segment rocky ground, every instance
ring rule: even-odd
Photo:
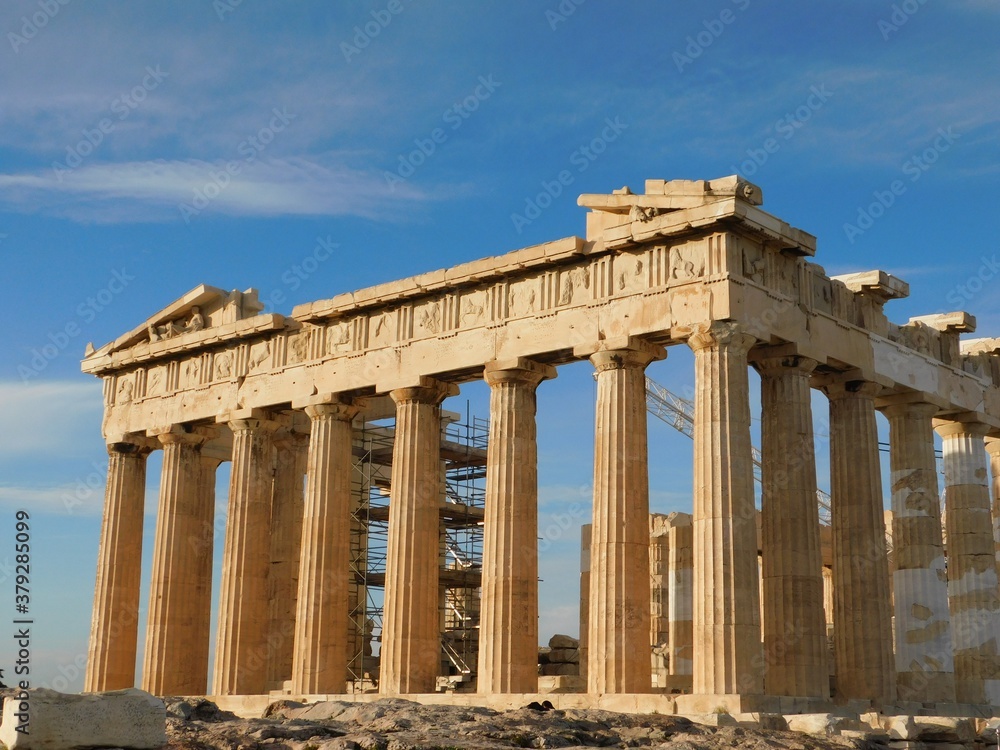
[[[371,703],[326,702],[307,706],[289,701],[272,704],[263,719],[241,719],[202,699],[167,700],[167,732],[170,750],[399,750],[446,748],[477,750],[508,748],[630,747],[684,749],[749,748],[753,750],[798,750],[885,747],[862,737],[835,736],[819,737],[790,731],[751,729],[738,726],[713,727],[697,724],[678,716],[623,714],[600,710],[561,710],[539,711],[526,708],[503,712],[477,707],[424,705],[400,699],[386,699]]]

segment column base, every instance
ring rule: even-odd
[[[676,705],[676,713],[683,715],[700,715],[716,713],[727,713],[732,715],[750,713],[787,714],[824,713],[847,710],[860,713],[871,710],[871,704],[867,701],[851,701],[847,706],[834,704],[831,699],[766,695],[710,694],[671,695]]]

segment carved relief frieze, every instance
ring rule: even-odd
[[[249,349],[246,367],[247,374],[265,371],[271,369],[272,364],[271,360],[272,354],[272,349],[270,341],[260,341],[251,345]]]
[[[692,245],[673,247],[670,252],[670,282],[677,282],[694,281],[704,276],[706,272],[705,258],[699,247]]]
[[[180,377],[179,388],[184,389],[194,388],[203,384],[203,375],[206,368],[205,363],[206,359],[206,355],[202,354],[183,360],[180,364]]]
[[[156,342],[172,338],[181,334],[199,331],[206,327],[205,319],[199,307],[193,305],[189,316],[184,319],[171,321],[162,325],[148,325],[147,330],[150,342]]]
[[[558,276],[558,291],[557,306],[563,306],[585,302],[589,297],[588,293],[591,282],[591,270],[589,265],[562,271]]]
[[[815,310],[829,314],[833,314],[833,297],[832,284],[830,280],[820,273],[814,271],[811,273],[812,297],[812,306]]]
[[[361,323],[358,318],[345,321],[339,321],[326,327],[325,332],[326,341],[325,352],[328,356],[352,351],[358,348],[356,342],[360,340],[356,334]]]
[[[298,364],[306,361],[311,358],[310,343],[310,332],[307,328],[303,330],[286,336],[285,360],[284,364],[289,365]]]
[[[413,336],[417,338],[434,336],[444,331],[443,308],[443,303],[441,299],[433,299],[416,305],[414,309]]]
[[[166,365],[159,365],[150,368],[147,372],[146,387],[144,397],[163,395],[167,392],[167,369]]]
[[[519,318],[535,313],[537,308],[540,284],[540,279],[536,277],[513,281],[509,284],[507,293],[508,301],[508,315],[512,318]]]
[[[475,327],[488,322],[488,315],[490,307],[487,292],[481,289],[461,294],[460,311],[460,327],[464,329]]]
[[[613,269],[614,294],[625,295],[642,291],[646,289],[646,267],[651,253],[647,251],[637,253],[623,253],[615,258]]]
[[[373,314],[369,317],[368,326],[368,335],[367,348],[378,348],[392,345],[396,342],[398,321],[398,310],[384,310]]]
[[[742,275],[749,281],[756,284],[761,285],[765,285],[765,271],[767,262],[764,249],[758,244],[744,239],[741,243],[742,266],[741,271]]]
[[[133,373],[129,373],[118,375],[115,379],[115,384],[114,403],[119,405],[131,403],[136,397],[135,388],[135,378]]]
[[[234,367],[235,365],[233,352],[229,351],[223,351],[215,354],[213,358],[214,380],[227,380],[234,376]]]

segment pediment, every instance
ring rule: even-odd
[[[154,344],[160,341],[190,339],[192,343],[196,342],[206,331],[256,315],[264,308],[258,300],[256,289],[250,289],[243,292],[235,290],[228,292],[223,289],[203,284],[193,289],[145,320],[142,324],[95,351],[88,347],[87,357],[105,356],[143,344]]]

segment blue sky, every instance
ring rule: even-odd
[[[295,304],[585,231],[576,195],[629,185],[638,192],[646,178],[711,179],[738,171],[764,189],[765,209],[819,237],[817,260],[830,274],[881,268],[911,282],[911,298],[889,304],[891,319],[963,308],[977,315],[981,335],[1000,334],[1000,284],[994,283],[996,188],[1000,175],[999,6],[989,0],[782,2],[723,0],[695,4],[586,0],[446,3],[429,0],[282,3],[262,0],[104,0],[7,0],[0,11],[0,275],[6,322],[0,330],[0,563],[12,558],[16,508],[32,512],[33,682],[78,689],[89,627],[105,468],[99,382],[78,372],[86,342],[101,346],[201,282],[230,289],[256,287],[275,312],[289,313]],[[589,511],[593,386],[588,365],[578,363],[539,389],[542,530],[570,517],[574,525],[551,540],[543,565],[541,633],[576,632],[578,530]],[[690,510],[691,443],[660,422],[649,422],[653,510]],[[677,347],[649,373],[679,393],[692,384],[690,353]],[[485,387],[471,384],[451,406],[486,414]],[[151,549],[159,462],[151,461],[145,553]],[[564,169],[573,181],[538,212],[530,207]],[[13,613],[13,578],[3,564],[0,610]],[[330,260],[314,260],[320,241],[338,245]],[[9,683],[14,653],[0,647],[0,664]]]

